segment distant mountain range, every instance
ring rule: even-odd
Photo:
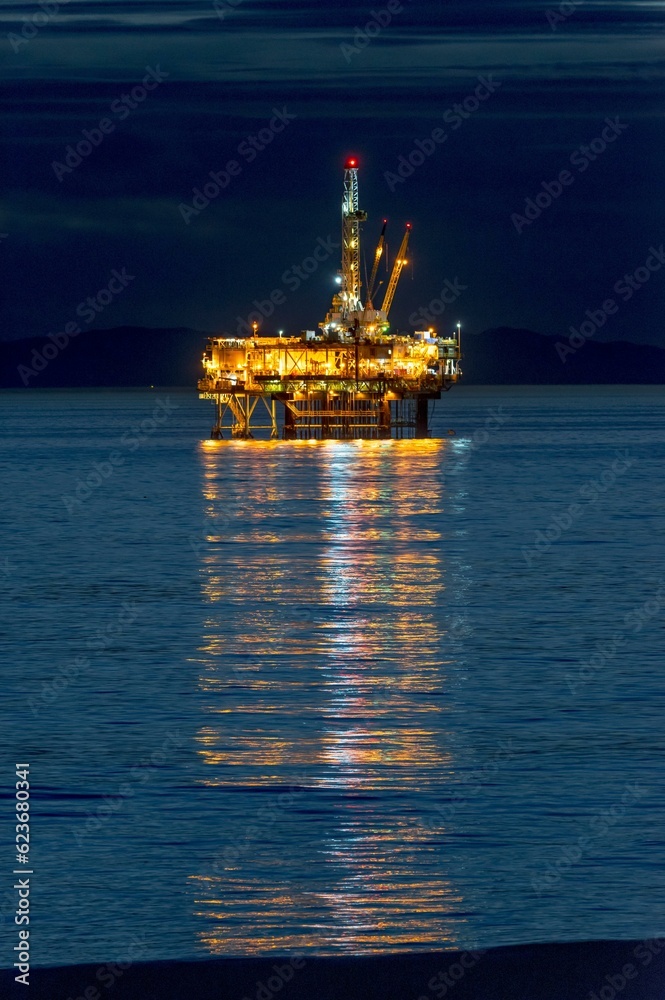
[[[67,342],[35,338],[0,343],[0,388],[29,387],[57,388],[88,387],[195,386],[201,372],[201,358],[208,334],[190,329],[150,329],[134,327],[123,327],[109,330],[86,331]],[[463,337],[463,384],[665,384],[665,350],[658,347],[619,342],[586,341],[562,361],[556,344],[567,344],[567,340],[545,336],[531,331],[503,327]]]
[[[622,341],[604,342],[589,340],[568,353],[568,338],[550,337],[527,330],[502,327],[489,330],[477,335],[463,335],[462,344],[463,359],[461,363],[464,384],[665,384],[665,349]]]

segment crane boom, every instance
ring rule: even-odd
[[[387,219],[384,219],[381,234],[375,251],[375,255],[370,279],[368,284],[366,309],[373,309],[373,298],[376,280],[378,273],[379,264],[385,248],[385,235],[387,224]]]
[[[387,317],[393,300],[399,278],[403,267],[407,262],[405,257],[411,229],[411,225],[407,223],[406,230],[395,261],[381,309]]]

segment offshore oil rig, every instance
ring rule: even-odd
[[[252,439],[255,431],[268,432],[271,439],[279,438],[277,403],[283,408],[282,433],[283,439],[378,439],[428,436],[429,401],[437,399],[459,379],[460,328],[451,337],[439,337],[433,328],[391,336],[388,317],[400,276],[404,267],[411,228],[408,223],[379,309],[374,306],[380,262],[386,250],[386,220],[379,238],[363,303],[360,270],[360,233],[367,216],[358,206],[358,160],[352,156],[345,162],[342,213],[342,259],[331,307],[316,331],[304,331],[298,336],[261,336],[254,322],[252,335],[245,338],[212,337],[203,356],[204,375],[197,384],[201,397],[215,402],[216,416],[210,437],[221,440],[227,430],[232,438]]]

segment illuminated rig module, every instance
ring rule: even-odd
[[[214,400],[216,416],[211,438],[253,439],[255,430],[276,440],[280,435],[277,404],[282,408],[281,435],[284,439],[378,439],[429,436],[429,400],[436,400],[460,378],[460,325],[450,337],[439,337],[432,327],[409,334],[390,334],[388,317],[401,272],[405,266],[411,227],[408,223],[379,308],[375,306],[379,265],[386,249],[384,220],[363,302],[360,269],[360,231],[367,217],[358,207],[358,161],[352,157],[345,162],[342,213],[342,259],[331,307],[317,331],[307,330],[296,336],[262,336],[254,322],[252,335],[245,338],[214,337],[209,340],[203,358],[204,375],[198,383],[200,398]]]

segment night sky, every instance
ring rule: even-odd
[[[4,159],[2,200],[3,338],[44,335],[77,320],[77,305],[108,286],[114,269],[133,278],[112,284],[111,302],[99,311],[91,326],[187,327],[228,333],[275,289],[286,299],[261,326],[262,332],[315,328],[329,306],[339,252],[320,250],[318,268],[296,283],[292,270],[330,239],[339,240],[343,158],[352,151],[360,157],[360,204],[370,215],[363,234],[368,264],[385,215],[389,220],[389,253],[395,256],[406,220],[413,224],[411,264],[400,281],[391,318],[402,329],[413,329],[412,314],[455,283],[460,295],[436,321],[442,330],[460,320],[468,333],[505,325],[562,335],[611,298],[618,308],[606,318],[596,339],[623,339],[661,345],[665,268],[650,252],[665,242],[663,187],[663,2],[428,2],[381,0],[374,4],[238,0],[213,3],[172,0],[47,0],[2,6],[2,136]],[[197,215],[182,208],[230,161],[237,163],[225,187]],[[525,203],[566,172],[565,178],[526,220]],[[85,139],[84,129],[95,141],[77,163],[65,150]],[[631,296],[616,283],[638,271]]]

